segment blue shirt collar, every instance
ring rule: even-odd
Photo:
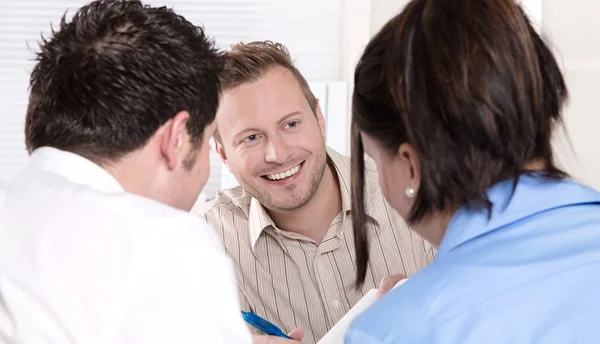
[[[466,205],[459,209],[451,219],[437,253],[438,258],[459,246],[473,239],[498,229],[506,225],[547,210],[572,205],[590,203],[600,203],[600,193],[582,185],[566,179],[555,180],[536,175],[522,175],[511,198],[514,182],[510,180],[501,182],[491,187],[487,192],[488,198],[493,203],[491,218],[485,208],[481,209],[475,209]]]

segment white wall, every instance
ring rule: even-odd
[[[385,23],[395,15],[399,13],[405,7],[409,0],[371,0],[371,34],[373,35],[379,31]]]
[[[572,149],[566,140],[559,138],[556,145],[559,158],[569,173],[578,179],[600,191],[600,154],[598,150],[600,146],[600,116],[598,112],[598,91],[600,83],[600,22],[597,17],[600,12],[600,3],[596,0],[543,0],[542,30],[553,43],[558,57],[562,63],[571,95],[569,104],[565,110],[566,128],[572,144]]]
[[[542,33],[548,37],[553,45],[563,69],[571,95],[569,104],[565,109],[564,115],[569,139],[559,133],[555,142],[556,151],[560,163],[575,179],[600,190],[600,116],[597,112],[598,94],[600,87],[600,21],[597,17],[600,12],[600,0],[521,0],[538,16],[541,8],[541,18],[532,18],[534,22],[541,20]],[[387,21],[407,4],[409,0],[371,0],[371,35],[375,34]]]

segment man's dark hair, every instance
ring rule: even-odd
[[[369,254],[364,211],[364,162],[361,132],[375,139],[392,154],[396,154],[401,143],[409,143],[415,148],[421,161],[421,182],[408,221],[416,222],[435,212],[447,212],[466,204],[491,211],[492,205],[486,194],[489,187],[503,180],[513,180],[515,186],[520,176],[532,172],[528,166],[535,161],[543,166],[542,176],[561,179],[567,175],[555,165],[551,142],[554,127],[562,121],[562,108],[569,94],[561,71],[551,51],[534,29],[521,8],[512,0],[412,0],[402,13],[391,19],[369,43],[356,69],[353,99],[352,168],[353,218],[356,246],[358,286],[364,281]]]
[[[220,87],[219,75],[224,65],[224,57],[207,37],[202,29],[165,7],[151,7],[132,0],[98,0],[80,8],[69,23],[63,15],[58,32],[53,30],[51,38],[43,38],[30,81],[30,95],[25,127],[26,145],[29,152],[42,146],[49,146],[79,154],[98,163],[109,163],[143,146],[157,129],[181,111],[190,112],[187,128],[195,148],[201,144],[204,128],[214,120],[219,101]]]

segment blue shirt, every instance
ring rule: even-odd
[[[345,344],[402,343],[458,343],[462,344],[527,343],[600,343],[600,193],[569,180],[550,180],[537,176],[522,176],[512,197],[513,181],[508,181],[497,184],[488,190],[488,197],[494,203],[490,219],[486,210],[478,210],[464,206],[452,217],[434,262],[416,274],[401,287],[391,291],[355,320],[346,335]]]

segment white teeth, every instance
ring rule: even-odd
[[[267,175],[266,178],[270,180],[278,180],[286,178],[291,176],[295,174],[299,171],[300,165],[297,165],[289,170],[284,172],[272,174]]]

